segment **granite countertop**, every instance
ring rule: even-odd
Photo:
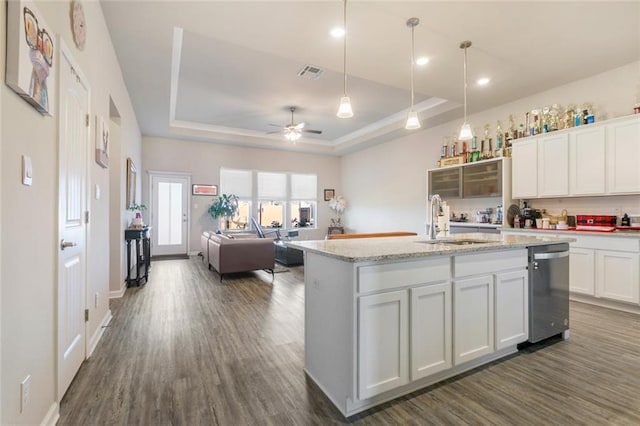
[[[609,232],[587,231],[571,229],[569,230],[549,229],[525,228],[502,228],[503,231],[512,232],[518,232],[531,234],[533,233],[542,235],[549,234],[559,235],[570,237],[568,238],[588,235],[591,236],[610,237],[633,238],[640,239],[640,231],[636,230],[618,230]]]
[[[564,238],[556,238],[545,236],[535,237],[512,235],[466,233],[430,240],[424,235],[418,236],[348,239],[334,240],[294,241],[288,243],[291,247],[336,258],[350,262],[373,261],[425,257],[439,255],[450,255],[521,248],[532,246],[572,242],[576,240],[568,236]],[[482,241],[482,244],[459,245],[449,244],[446,242],[464,240]]]

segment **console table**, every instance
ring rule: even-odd
[[[127,287],[131,286],[132,281],[135,281],[137,287],[140,285],[140,279],[144,277],[145,283],[148,281],[148,276],[150,268],[150,226],[146,226],[140,229],[132,229],[134,228],[125,229],[125,239],[127,247]],[[135,279],[131,278],[131,243],[135,241],[136,267],[135,265],[136,273]],[[144,274],[141,274],[140,268],[144,269]]]

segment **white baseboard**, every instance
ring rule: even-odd
[[[110,310],[108,310],[102,320],[100,324],[89,340],[87,358],[89,358],[92,354],[101,338],[104,333],[105,328],[110,322],[112,318],[112,314]]]
[[[40,424],[42,426],[55,426],[59,418],[59,404],[55,401],[51,406],[47,413]]]
[[[124,281],[120,290],[112,291],[109,292],[109,297],[110,299],[119,298],[123,297],[126,291],[127,287]]]
[[[188,255],[191,256],[196,256],[200,253],[202,252],[198,250],[196,251],[192,251],[188,252]]]

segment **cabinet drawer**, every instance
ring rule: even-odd
[[[358,268],[358,291],[361,293],[386,290],[401,287],[445,280],[450,279],[450,257],[438,257],[406,262],[399,262],[386,264],[366,266],[362,266]]]
[[[631,252],[640,252],[640,238],[615,237],[585,236],[579,236],[571,235],[571,237],[576,238],[575,242],[571,243],[571,247],[582,248]]]
[[[482,274],[490,274],[499,271],[526,267],[528,262],[526,249],[514,250],[486,253],[454,256],[454,277],[461,277]]]

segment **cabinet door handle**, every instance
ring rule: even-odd
[[[66,248],[76,246],[78,245],[74,242],[65,242],[63,238],[60,242],[60,246],[61,250],[64,250]]]

